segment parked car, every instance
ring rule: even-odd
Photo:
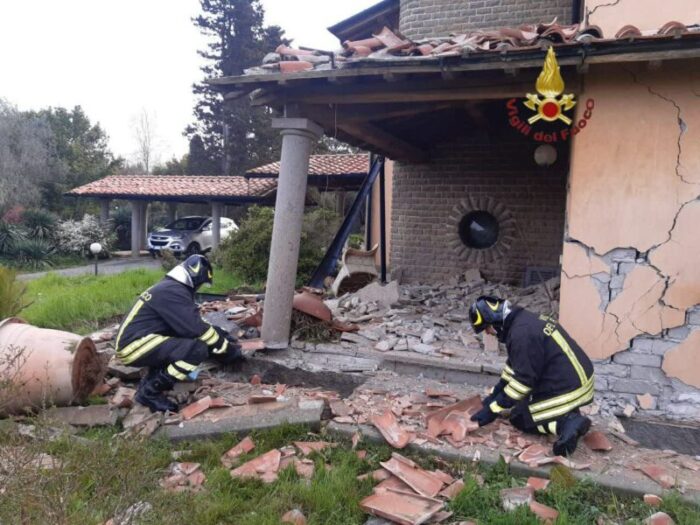
[[[148,234],[148,250],[154,256],[159,255],[162,250],[172,251],[175,255],[205,253],[213,249],[212,218],[201,216],[191,216],[178,219],[163,227]],[[238,230],[236,223],[231,219],[221,217],[220,222],[220,239],[224,239],[233,232]]]

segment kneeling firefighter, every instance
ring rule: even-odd
[[[172,270],[158,283],[141,294],[120,327],[116,341],[116,354],[125,365],[150,368],[139,385],[135,400],[155,411],[178,411],[178,405],[167,398],[164,392],[172,389],[176,381],[182,381],[195,378],[199,364],[212,357],[225,365],[243,357],[237,339],[222,329],[202,321],[194,296],[196,290],[205,283],[213,283],[213,270],[207,258],[201,255],[192,255]]]
[[[508,416],[510,421],[516,428],[529,433],[552,434],[558,438],[553,447],[554,455],[569,455],[576,449],[579,438],[588,432],[592,421],[580,414],[579,407],[592,403],[594,392],[593,365],[584,352],[557,322],[548,316],[539,316],[499,298],[482,296],[470,306],[469,314],[472,327],[477,334],[485,330],[506,344],[508,357],[500,380],[490,395],[483,400],[484,407],[471,418],[482,426],[487,425],[500,416]]]

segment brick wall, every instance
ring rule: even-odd
[[[400,29],[405,36],[414,39],[442,36],[452,33],[463,33],[478,29],[490,29],[508,26],[514,27],[524,23],[550,22],[557,16],[559,23],[566,24],[571,23],[574,0],[401,0]]]
[[[396,164],[393,182],[392,237],[391,258],[392,269],[402,268],[406,281],[436,281],[454,276],[475,265],[460,258],[456,250],[448,245],[448,238],[456,227],[449,221],[454,208],[467,197],[489,197],[506,207],[515,219],[517,236],[505,256],[496,261],[479,265],[486,279],[510,282],[521,282],[526,266],[558,266],[563,242],[568,162],[568,150],[560,147],[559,160],[552,168],[538,168],[534,162],[533,153],[537,143],[529,139],[522,139],[511,130],[505,130],[501,136],[488,135],[454,140],[435,149],[428,164]]]

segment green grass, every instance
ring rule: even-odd
[[[278,525],[284,512],[297,508],[304,513],[310,525],[362,525],[368,517],[358,508],[360,500],[371,492],[373,480],[358,481],[356,476],[372,471],[391,455],[389,447],[360,444],[368,453],[366,460],[359,460],[347,442],[313,456],[317,470],[311,481],[300,479],[293,469],[283,470],[277,482],[268,485],[258,481],[233,479],[220,463],[219,457],[239,440],[235,435],[227,435],[218,439],[176,444],[153,440],[143,442],[112,438],[115,429],[91,430],[83,435],[93,443],[75,443],[66,438],[53,442],[33,442],[26,446],[51,454],[62,462],[62,469],[41,472],[23,467],[9,477],[6,488],[12,498],[0,498],[0,523],[15,524],[26,523],[99,524],[139,501],[149,502],[154,508],[138,522],[143,524],[238,525]],[[471,519],[480,524],[515,525],[540,525],[527,507],[507,514],[501,508],[499,493],[502,488],[524,485],[524,480],[512,476],[504,462],[492,469],[456,464],[439,466],[456,476],[464,476],[466,487],[449,506],[454,515],[450,522]],[[603,514],[611,521],[605,523],[638,524],[656,511],[636,498],[621,498],[589,482],[579,482],[572,485],[553,483],[547,491],[537,493],[536,500],[561,511],[556,525],[591,525]],[[167,470],[173,450],[188,451],[180,460],[200,463],[207,477],[203,492],[174,494],[160,489],[157,484]],[[295,440],[314,440],[302,426],[286,426],[252,434],[257,448],[241,460],[248,460],[271,449],[291,444]],[[667,496],[662,507],[680,525],[700,524],[700,511],[674,496]],[[17,438],[0,432],[0,446],[18,444]],[[434,458],[410,457],[425,466],[435,466]],[[477,476],[484,478],[483,486],[476,482]]]
[[[112,321],[118,321],[128,310],[142,291],[159,281],[164,275],[164,271],[139,269],[108,276],[97,276],[89,275],[74,277],[63,277],[52,273],[28,283],[28,299],[32,304],[19,315],[36,326],[85,333],[93,331]],[[223,293],[241,286],[241,280],[237,277],[216,269],[214,287],[201,291],[213,293]]]

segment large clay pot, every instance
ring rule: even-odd
[[[9,318],[0,322],[0,384],[10,379],[12,383],[6,391],[10,396],[0,394],[0,415],[20,413],[35,408],[54,405],[65,406],[85,400],[103,378],[105,372],[92,339],[67,332],[34,327],[17,318]]]

